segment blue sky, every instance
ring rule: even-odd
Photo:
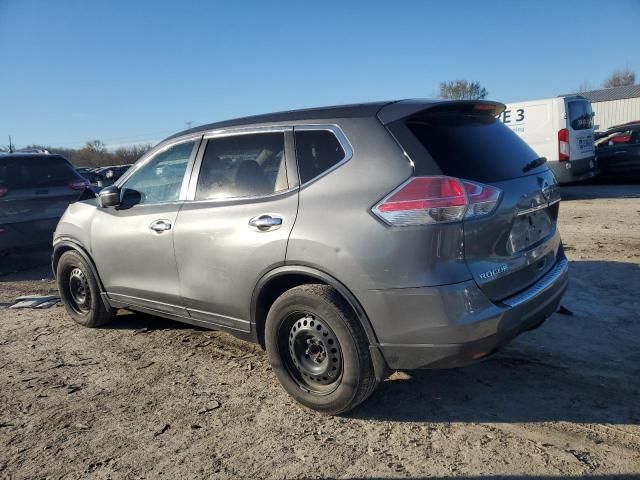
[[[489,98],[505,102],[554,96],[574,90],[585,81],[595,88],[616,68],[629,67],[640,77],[640,1],[462,1],[448,2],[414,1],[232,2],[96,0],[0,0],[0,145],[6,144],[10,133],[18,146],[34,143],[73,147],[95,138],[111,145],[142,141],[156,141],[185,128],[187,120],[199,124],[240,116],[294,108],[387,99],[434,96],[440,81],[461,78],[478,81],[489,90]]]

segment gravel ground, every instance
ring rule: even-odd
[[[280,389],[261,349],[229,336],[144,315],[123,313],[107,328],[88,330],[73,323],[59,306],[48,310],[10,310],[5,308],[18,294],[54,292],[46,264],[47,253],[0,260],[0,478],[385,478],[501,475],[510,478],[593,476],[599,478],[640,477],[640,220],[640,185],[591,185],[564,189],[560,226],[571,262],[571,285],[563,303],[574,315],[555,315],[538,330],[522,335],[494,357],[468,368],[443,371],[396,372],[360,409],[341,417],[324,417],[299,407]]]

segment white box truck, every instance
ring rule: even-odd
[[[498,118],[518,135],[541,157],[546,157],[549,166],[559,183],[568,183],[587,179],[598,174],[597,163],[595,154],[593,128],[593,114],[590,101],[578,95],[520,102],[507,104],[506,109]]]

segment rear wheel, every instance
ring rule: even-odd
[[[265,329],[265,341],[270,363],[279,380],[287,392],[303,405],[326,414],[337,414],[351,409],[368,398],[377,385],[368,347],[368,341],[365,333],[349,306],[336,290],[326,285],[313,284],[296,287],[284,293],[273,304],[267,317]]]
[[[95,327],[103,325],[112,320],[114,316],[114,311],[106,309],[100,296],[100,291],[95,277],[83,257],[77,252],[70,250],[62,254],[58,263],[56,271],[57,282],[62,301],[68,314],[78,323],[87,327]]]

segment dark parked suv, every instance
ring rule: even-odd
[[[344,412],[366,399],[390,369],[442,368],[464,365],[489,355],[521,332],[537,327],[556,310],[567,285],[567,262],[556,225],[560,195],[552,172],[523,141],[495,118],[505,105],[484,101],[400,101],[294,111],[227,121],[187,130],[163,141],[132,167],[116,184],[101,191],[99,198],[71,204],[58,226],[54,241],[53,269],[68,313],[80,324],[93,327],[111,320],[117,308],[126,308],[225,331],[265,346],[274,371],[284,388],[303,405],[327,413]]]
[[[15,250],[41,245],[50,246],[53,233],[58,222],[68,205],[80,198],[88,182],[79,175],[65,158],[59,155],[42,153],[12,153],[10,154],[0,154],[0,254]]]

